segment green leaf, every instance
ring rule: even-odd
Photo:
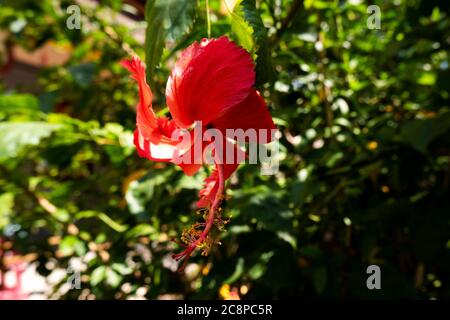
[[[171,172],[169,171],[162,171],[160,172],[150,172],[149,174],[138,181],[134,181],[130,183],[128,190],[125,197],[130,211],[131,213],[136,214],[140,213],[145,211],[146,205],[154,196],[158,187],[164,184]]]
[[[269,81],[273,76],[273,72],[269,49],[268,46],[267,32],[260,15],[256,7],[256,0],[240,0],[235,6],[233,12],[230,13],[232,18],[231,25],[232,31],[241,46],[254,55],[256,64],[256,82],[258,86]]]
[[[55,219],[61,222],[65,222],[69,221],[70,217],[70,216],[69,212],[65,209],[58,209],[53,213],[51,214]]]
[[[22,147],[29,145],[38,145],[42,139],[51,135],[51,133],[61,128],[63,126],[58,124],[51,124],[44,122],[6,122],[0,124],[0,159],[3,158],[15,157]]]
[[[297,241],[296,239],[291,233],[283,231],[279,231],[278,230],[277,235],[281,240],[285,241],[290,244],[293,248],[293,249],[297,249]]]
[[[34,96],[29,94],[14,94],[12,95],[6,95],[0,96],[0,112],[11,113],[15,112],[15,113],[19,112],[28,111],[39,111],[39,103],[38,99]]]
[[[235,35],[240,45],[250,52],[253,52],[256,46],[255,42],[253,38],[254,30],[250,24],[245,20],[243,7],[242,2],[236,4],[234,10],[231,14],[232,19],[231,26],[233,34]]]
[[[148,24],[146,31],[146,41],[145,45],[147,72],[147,79],[151,79],[150,75],[158,64],[162,55],[166,40],[173,40],[177,39],[187,32],[191,28],[195,15],[197,1],[175,0],[149,0],[146,4],[145,12],[146,20]]]
[[[134,227],[126,233],[126,237],[130,239],[132,239],[144,236],[148,236],[156,233],[157,231],[153,226],[146,224],[140,224]]]
[[[446,132],[450,127],[450,112],[448,112],[437,116],[436,118],[424,119],[416,119],[405,122],[402,127],[400,132],[401,140],[411,145],[421,152],[426,153],[428,145],[436,138],[440,135]]]
[[[121,263],[113,263],[112,265],[112,269],[113,269],[119,273],[119,274],[124,275],[128,275],[132,273],[133,271],[133,269],[129,267],[125,264]]]
[[[111,287],[115,288],[120,285],[120,284],[122,280],[122,276],[116,272],[111,268],[106,268],[106,281]]]
[[[432,86],[435,84],[436,78],[436,74],[431,72],[425,72],[420,75],[421,76],[417,79],[417,83],[426,86]]]
[[[232,275],[224,281],[224,283],[229,284],[231,284],[238,280],[240,278],[244,271],[244,260],[243,258],[239,258],[237,262],[236,267]]]
[[[69,235],[69,236],[64,237],[59,246],[59,249],[63,256],[70,256],[74,254],[75,253],[79,256],[81,256],[85,254],[86,250],[85,243],[75,236],[73,236]]]
[[[14,194],[12,193],[5,193],[0,195],[0,230],[6,227],[10,222],[10,216],[11,216],[13,212],[14,200]]]
[[[91,276],[90,283],[92,286],[96,286],[103,281],[106,277],[106,267],[104,266],[99,266],[92,272]]]
[[[268,251],[270,252],[266,252],[262,253],[259,259],[259,262],[257,263],[249,269],[248,273],[251,279],[256,280],[262,277],[265,273],[267,269],[267,265],[268,263],[274,255],[274,251]]]
[[[250,220],[254,219],[261,228],[272,231],[275,233],[281,232],[279,235],[280,239],[284,240],[292,245],[293,245],[292,239],[288,239],[288,235],[292,230],[292,225],[291,220],[293,213],[285,204],[283,198],[284,192],[270,189],[265,186],[259,186],[254,188],[246,190],[242,192],[236,192],[230,202],[232,207],[244,214],[246,218]]]

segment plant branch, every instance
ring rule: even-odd
[[[11,181],[18,187],[31,199],[35,202],[39,204],[46,212],[52,215],[53,215],[57,212],[58,208],[52,203],[47,199],[41,195],[35,193],[31,190],[29,189],[27,185],[17,179],[12,178],[10,173],[7,169],[0,165],[0,173],[1,171],[4,176],[10,177],[10,181]]]
[[[279,28],[270,41],[273,45],[274,44],[279,41],[282,35],[288,28],[297,13],[300,9],[304,7],[304,3],[303,0],[295,0],[293,4],[289,10],[288,13],[284,19],[282,20],[280,28]]]

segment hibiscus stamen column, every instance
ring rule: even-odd
[[[210,207],[203,230],[200,235],[196,237],[193,241],[187,241],[187,248],[182,252],[178,254],[174,254],[173,258],[178,261],[185,259],[185,260],[179,270],[180,272],[184,270],[188,260],[194,250],[199,247],[208,242],[211,229],[214,224],[215,220],[220,204],[222,200],[222,196],[224,189],[224,173],[223,164],[216,162],[216,167],[218,174],[218,189],[214,199]]]

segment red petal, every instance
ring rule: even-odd
[[[189,128],[195,120],[202,120],[204,127],[213,120],[218,118],[230,108],[239,103],[248,96],[255,79],[254,66],[252,59],[249,53],[224,37],[216,39],[203,39],[201,43],[196,42],[183,51],[171,74],[166,87],[166,96],[167,104],[174,120],[181,128]]]
[[[180,139],[176,140],[171,138],[174,131],[179,129],[173,121],[169,120],[165,117],[161,117],[156,119],[157,127],[152,130],[149,137],[145,138],[149,140],[154,144],[158,144],[162,143],[169,144],[175,146],[180,142]]]
[[[137,81],[139,86],[139,95],[140,99],[137,108],[137,126],[143,136],[147,139],[149,139],[154,129],[158,127],[157,119],[152,109],[152,93],[146,81],[145,74],[145,68],[143,64],[137,56],[136,56],[129,60],[122,60],[121,65],[131,72],[131,78]]]
[[[178,164],[178,165],[183,171],[186,175],[191,176],[198,172],[202,165],[203,164]]]
[[[145,139],[143,135],[141,134],[139,129],[136,129],[134,133],[134,143],[138,152],[139,156],[154,161],[158,161],[167,162],[172,160],[172,156],[175,149],[173,145],[162,143],[158,144],[154,144],[149,140]]]
[[[210,143],[202,141],[202,135],[198,136],[199,137],[194,137],[191,130],[191,138],[193,142],[190,148],[184,152],[181,156],[182,156],[186,163],[182,163],[178,161],[172,161],[176,164],[183,170],[186,175],[191,176],[198,172],[201,167],[203,163],[203,151],[205,147]],[[202,148],[196,153],[194,149],[198,143]]]
[[[245,130],[252,129],[256,129],[256,140],[249,135],[248,140],[252,142],[267,143],[272,140],[271,130],[275,130],[276,128],[266,104],[264,100],[254,88],[246,99],[226,112],[223,116],[213,121],[212,125],[226,134],[226,129],[241,129]],[[268,130],[266,136],[262,135],[260,140],[259,135],[261,129],[265,129]],[[229,134],[227,136],[232,139],[236,139],[237,138]]]
[[[140,156],[155,161],[171,161],[181,139],[177,140],[171,139],[172,133],[179,128],[177,128],[173,121],[169,120],[166,117],[156,118],[157,128],[151,130],[149,138],[146,138],[139,127],[135,132],[134,139],[134,143]]]
[[[134,143],[137,149],[139,156],[155,161],[161,161],[165,162],[172,161],[175,151],[184,152],[183,150],[178,150],[177,146],[182,139],[176,140],[171,138],[174,131],[178,129],[174,121],[169,121],[166,117],[157,118],[153,112],[152,107],[152,93],[146,82],[145,75],[145,69],[142,63],[136,56],[131,59],[122,61],[122,65],[132,73],[131,78],[135,79],[139,85],[139,90],[140,100],[137,109],[137,129],[134,134]],[[202,164],[196,164],[192,162],[192,164],[180,164],[180,166],[187,175],[192,175],[198,171]]]
[[[210,176],[205,179],[204,183],[204,187],[199,193],[200,198],[196,205],[199,208],[204,208],[209,207],[215,198],[219,187],[218,183],[219,179],[218,172],[216,167],[213,171]],[[224,175],[224,180],[227,180],[236,170],[245,157],[245,153],[237,144],[233,144],[234,148],[235,149],[234,154],[235,161],[231,164],[223,163]],[[232,143],[226,140],[226,144],[232,144]]]
[[[201,133],[196,139],[193,135],[194,131],[190,131],[191,141],[190,145],[183,145],[180,147],[179,143],[182,142],[182,138],[179,140],[170,139],[173,131],[179,129],[175,126],[174,122],[165,118],[158,118],[158,128],[152,132],[151,139],[145,139],[138,129],[134,132],[134,143],[137,149],[139,156],[146,158],[153,161],[171,162],[178,165],[185,173],[187,175],[191,176],[197,172],[202,167],[202,152],[194,153],[195,143],[203,144],[204,149],[209,142],[202,142],[202,137]],[[187,163],[180,163],[176,162],[177,154],[185,158]]]
[[[215,168],[209,177],[207,177],[204,181],[204,187],[199,193],[200,198],[197,202],[196,204],[198,208],[206,208],[210,206],[213,200],[216,196],[216,195],[218,188],[218,173],[217,168]]]
[[[190,138],[190,144],[182,146],[174,156],[172,160],[173,163],[178,165],[183,170],[186,175],[191,176],[197,172],[201,167],[203,163],[203,151],[205,147],[210,143],[203,140],[203,132],[204,128],[200,127],[194,127],[194,129],[189,132]]]

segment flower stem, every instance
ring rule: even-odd
[[[211,38],[211,24],[210,17],[209,2],[210,1],[206,0],[206,10],[207,26],[207,32],[208,38]]]

